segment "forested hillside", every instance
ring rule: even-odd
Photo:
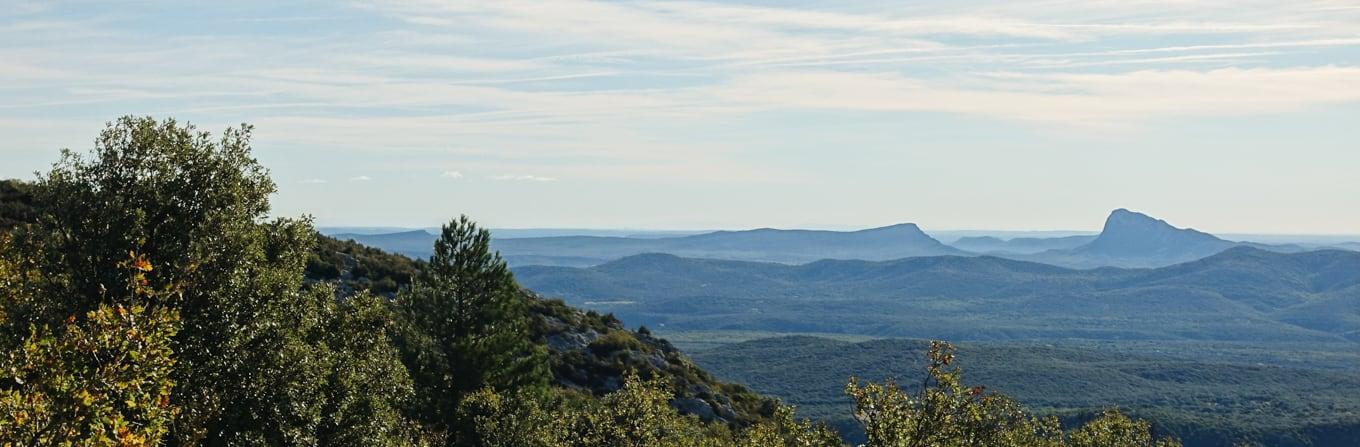
[[[35,221],[37,217],[37,212],[34,206],[31,185],[15,180],[6,180],[0,179],[0,229],[12,228],[21,224]]]
[[[795,420],[792,410],[737,386],[718,383],[669,345],[644,330],[628,331],[612,316],[579,311],[526,293],[490,245],[490,234],[465,217],[450,220],[433,243],[432,255],[422,263],[332,240],[319,240],[308,219],[270,218],[269,197],[276,189],[266,170],[251,157],[251,127],[230,128],[217,137],[171,120],[123,117],[101,132],[89,154],[67,151],[23,193],[4,196],[28,205],[2,208],[9,220],[0,236],[0,444],[30,446],[65,445],[566,446],[838,446],[842,441],[825,427]],[[847,388],[870,446],[941,445],[1170,447],[1175,441],[1154,438],[1148,424],[1111,412],[1064,433],[1054,418],[1035,417],[1005,397],[965,385],[949,344],[937,342],[930,346],[921,389],[849,379]]]
[[[1118,269],[1072,270],[1048,265],[990,257],[922,257],[880,262],[828,260],[794,266],[779,264],[692,259],[656,254],[636,256],[590,268],[528,266],[515,269],[521,283],[538,292],[564,297],[569,303],[614,312],[626,321],[678,330],[711,330],[730,329],[966,339],[1077,338],[1119,340],[1185,340],[1353,341],[1360,326],[1360,308],[1352,305],[1360,294],[1360,253],[1338,250],[1282,254],[1242,246],[1201,260],[1157,269]]]
[[[1353,352],[1342,361],[1351,365],[1349,369],[1319,368],[1308,360],[1318,356],[1302,347],[1291,356],[1299,360],[1277,366],[1223,359],[1186,358],[1125,351],[1033,343],[976,342],[960,344],[958,356],[969,376],[1039,412],[1060,415],[1070,422],[1081,420],[1101,408],[1112,405],[1155,422],[1158,428],[1181,439],[1188,446],[1232,446],[1247,439],[1272,446],[1348,446],[1360,433],[1360,377],[1353,368],[1360,365],[1360,352]],[[859,428],[849,412],[854,402],[840,393],[842,376],[851,374],[873,380],[914,378],[924,365],[915,354],[929,343],[918,340],[885,339],[853,343],[814,337],[796,336],[753,340],[695,352],[694,357],[703,367],[795,404],[803,415],[829,419],[838,429],[857,436]]]

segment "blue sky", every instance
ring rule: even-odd
[[[801,227],[844,228],[915,222],[932,229],[1095,229],[1112,208],[1127,207],[1206,231],[1268,233],[1360,233],[1360,1],[1175,1],[723,2],[516,1],[188,2],[0,2],[0,177],[29,178],[53,162],[58,148],[87,149],[104,122],[123,114],[169,115],[213,131],[244,121],[256,125],[256,154],[279,182],[276,215],[312,214],[324,225],[428,226],[464,212],[494,227],[698,228]]]

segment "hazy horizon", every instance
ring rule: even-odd
[[[364,0],[348,2],[194,4],[146,0],[129,5],[20,1],[0,12],[0,176],[28,179],[54,161],[60,148],[86,151],[104,123],[126,113],[178,118],[215,133],[241,121],[255,125],[254,153],[279,183],[275,215],[312,214],[324,226],[431,226],[465,213],[492,227],[677,229],[860,228],[912,221],[928,229],[1096,230],[1109,210],[1123,207],[1214,234],[1360,234],[1359,127],[1360,105],[1360,7],[1334,1],[1232,2],[977,1],[906,5],[883,1],[828,4],[765,2],[493,2]]]
[[[673,233],[678,236],[720,231],[738,231],[762,229],[833,231],[844,232],[879,228],[896,224],[865,226],[774,227],[766,226],[707,228],[645,228],[623,227],[487,227],[493,231],[536,232],[559,233],[565,235],[583,235],[595,233],[613,233],[624,234],[633,232],[652,237]],[[1004,239],[1020,237],[1058,237],[1084,235],[1098,235],[1102,228],[1084,229],[1019,229],[997,228],[931,228],[917,224],[922,231],[934,237],[994,236]],[[1273,243],[1313,242],[1320,243],[1360,242],[1360,233],[1246,233],[1216,232],[1172,224],[1178,228],[1188,228],[1206,232],[1227,240]],[[321,224],[316,227],[326,234],[379,234],[420,230],[436,234],[440,225],[409,226],[327,225]]]

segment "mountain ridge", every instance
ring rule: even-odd
[[[1022,237],[1005,240],[993,237],[966,237],[947,245],[928,234],[913,222],[849,231],[761,228],[746,230],[726,230],[679,236],[642,237],[585,235],[503,238],[493,238],[492,245],[511,266],[546,265],[589,267],[643,253],[668,253],[683,257],[769,262],[797,265],[823,259],[856,259],[877,261],[913,257],[944,256],[994,256],[1073,268],[1124,267],[1162,267],[1203,258],[1234,247],[1247,246],[1282,252],[1306,251],[1303,246],[1230,241],[1192,228],[1178,228],[1164,220],[1124,208],[1117,208],[1108,215],[1099,234],[1048,238]],[[435,235],[419,230],[379,234],[349,233],[334,236],[417,258],[429,256]]]
[[[735,329],[968,339],[1043,338],[1047,337],[1236,340],[1267,337],[1295,340],[1342,340],[1360,328],[1360,310],[1343,306],[1360,287],[1360,253],[1332,250],[1297,253],[1279,253],[1242,246],[1196,261],[1160,268],[1104,268],[1083,270],[994,256],[952,256],[918,257],[886,261],[824,260],[799,265],[690,258],[658,254],[633,256],[590,268],[523,266],[514,269],[522,284],[540,293],[564,297],[568,302],[618,314],[624,321],[692,330]]]
[[[1203,258],[1217,254],[1234,247],[1248,246],[1266,250],[1285,252],[1305,251],[1300,247],[1228,241],[1208,233],[1191,228],[1178,228],[1164,220],[1123,208],[1117,208],[1108,215],[1100,233],[1087,243],[1067,249],[1053,249],[1035,253],[1025,254],[997,253],[1002,256],[1075,268],[1091,268],[1107,266],[1133,268],[1151,268],[1168,266]]]
[[[493,239],[492,246],[512,265],[545,265],[588,266],[643,253],[668,253],[689,257],[792,263],[803,263],[825,258],[855,259],[859,258],[880,260],[904,257],[954,254],[963,255],[970,253],[949,246],[929,236],[912,222],[852,231],[811,230],[762,228],[749,230],[721,231],[672,237],[562,236]],[[336,234],[337,239],[347,239],[413,257],[428,257],[434,235],[417,230],[384,234]]]

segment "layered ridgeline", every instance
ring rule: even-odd
[[[800,264],[824,259],[881,260],[948,255],[968,256],[989,255],[1074,268],[1119,267],[1160,267],[1203,258],[1234,247],[1245,246],[1280,252],[1305,251],[1301,246],[1228,241],[1194,229],[1178,228],[1162,220],[1124,209],[1117,209],[1109,215],[1100,234],[1045,238],[1041,237],[1024,237],[1005,239],[989,236],[964,237],[947,245],[931,237],[914,224],[902,224],[856,231],[832,231],[761,229],[741,231],[722,231],[682,236],[668,236],[664,233],[631,236],[565,235],[541,237],[519,237],[524,234],[544,233],[507,231],[493,241],[493,245],[512,266],[537,265],[588,267],[639,254],[664,253],[682,257]],[[386,233],[340,233],[334,237],[414,257],[427,257],[435,235],[423,230]]]
[[[902,224],[885,227],[846,232],[834,231],[762,229],[739,231],[722,231],[677,237],[574,236],[499,238],[493,240],[493,247],[512,265],[543,265],[590,266],[642,253],[666,253],[687,257],[794,263],[801,263],[824,259],[853,259],[884,260],[908,257],[968,254],[963,251],[946,245],[930,237],[914,224]],[[415,257],[427,256],[434,236],[421,230],[387,234],[337,234],[337,239],[351,239],[363,244]]]
[[[658,254],[640,255],[589,268],[526,266],[515,269],[522,284],[541,293],[564,297],[569,303],[615,313],[626,321],[674,330],[738,329],[789,332],[819,332],[966,340],[1048,338],[1129,340],[1360,341],[1360,253],[1338,250],[1286,254],[1239,246],[1201,260],[1155,269],[1116,269],[1074,270],[1042,264],[991,257],[927,257],[875,262],[828,260],[799,265],[694,259]]]
[[[954,247],[976,253],[999,255],[1003,256],[1009,254],[1033,254],[1053,250],[1069,250],[1087,244],[1094,240],[1098,236],[1090,235],[1073,235],[1075,236],[1052,237],[1047,238],[1039,237],[1020,237],[1005,239],[994,236],[973,236],[963,237],[949,244]]]
[[[1039,411],[1079,421],[1094,408],[1116,405],[1128,412],[1154,421],[1158,427],[1179,437],[1187,446],[1267,445],[1281,447],[1350,447],[1360,436],[1360,376],[1354,368],[1360,365],[1360,351],[1353,350],[1332,364],[1318,360],[1341,354],[1314,351],[1307,345],[1290,346],[1289,362],[1265,366],[1259,358],[1206,357],[1189,352],[1183,355],[1166,355],[1178,349],[1178,344],[1156,344],[1157,354],[1097,346],[975,342],[959,344],[958,358],[969,376]],[[913,380],[924,365],[915,353],[928,343],[923,341],[887,339],[851,342],[804,336],[791,336],[739,342],[692,353],[697,363],[721,376],[731,378],[797,405],[800,414],[826,419],[856,442],[859,428],[849,415],[854,402],[841,393],[843,375],[853,374],[872,380]]]

